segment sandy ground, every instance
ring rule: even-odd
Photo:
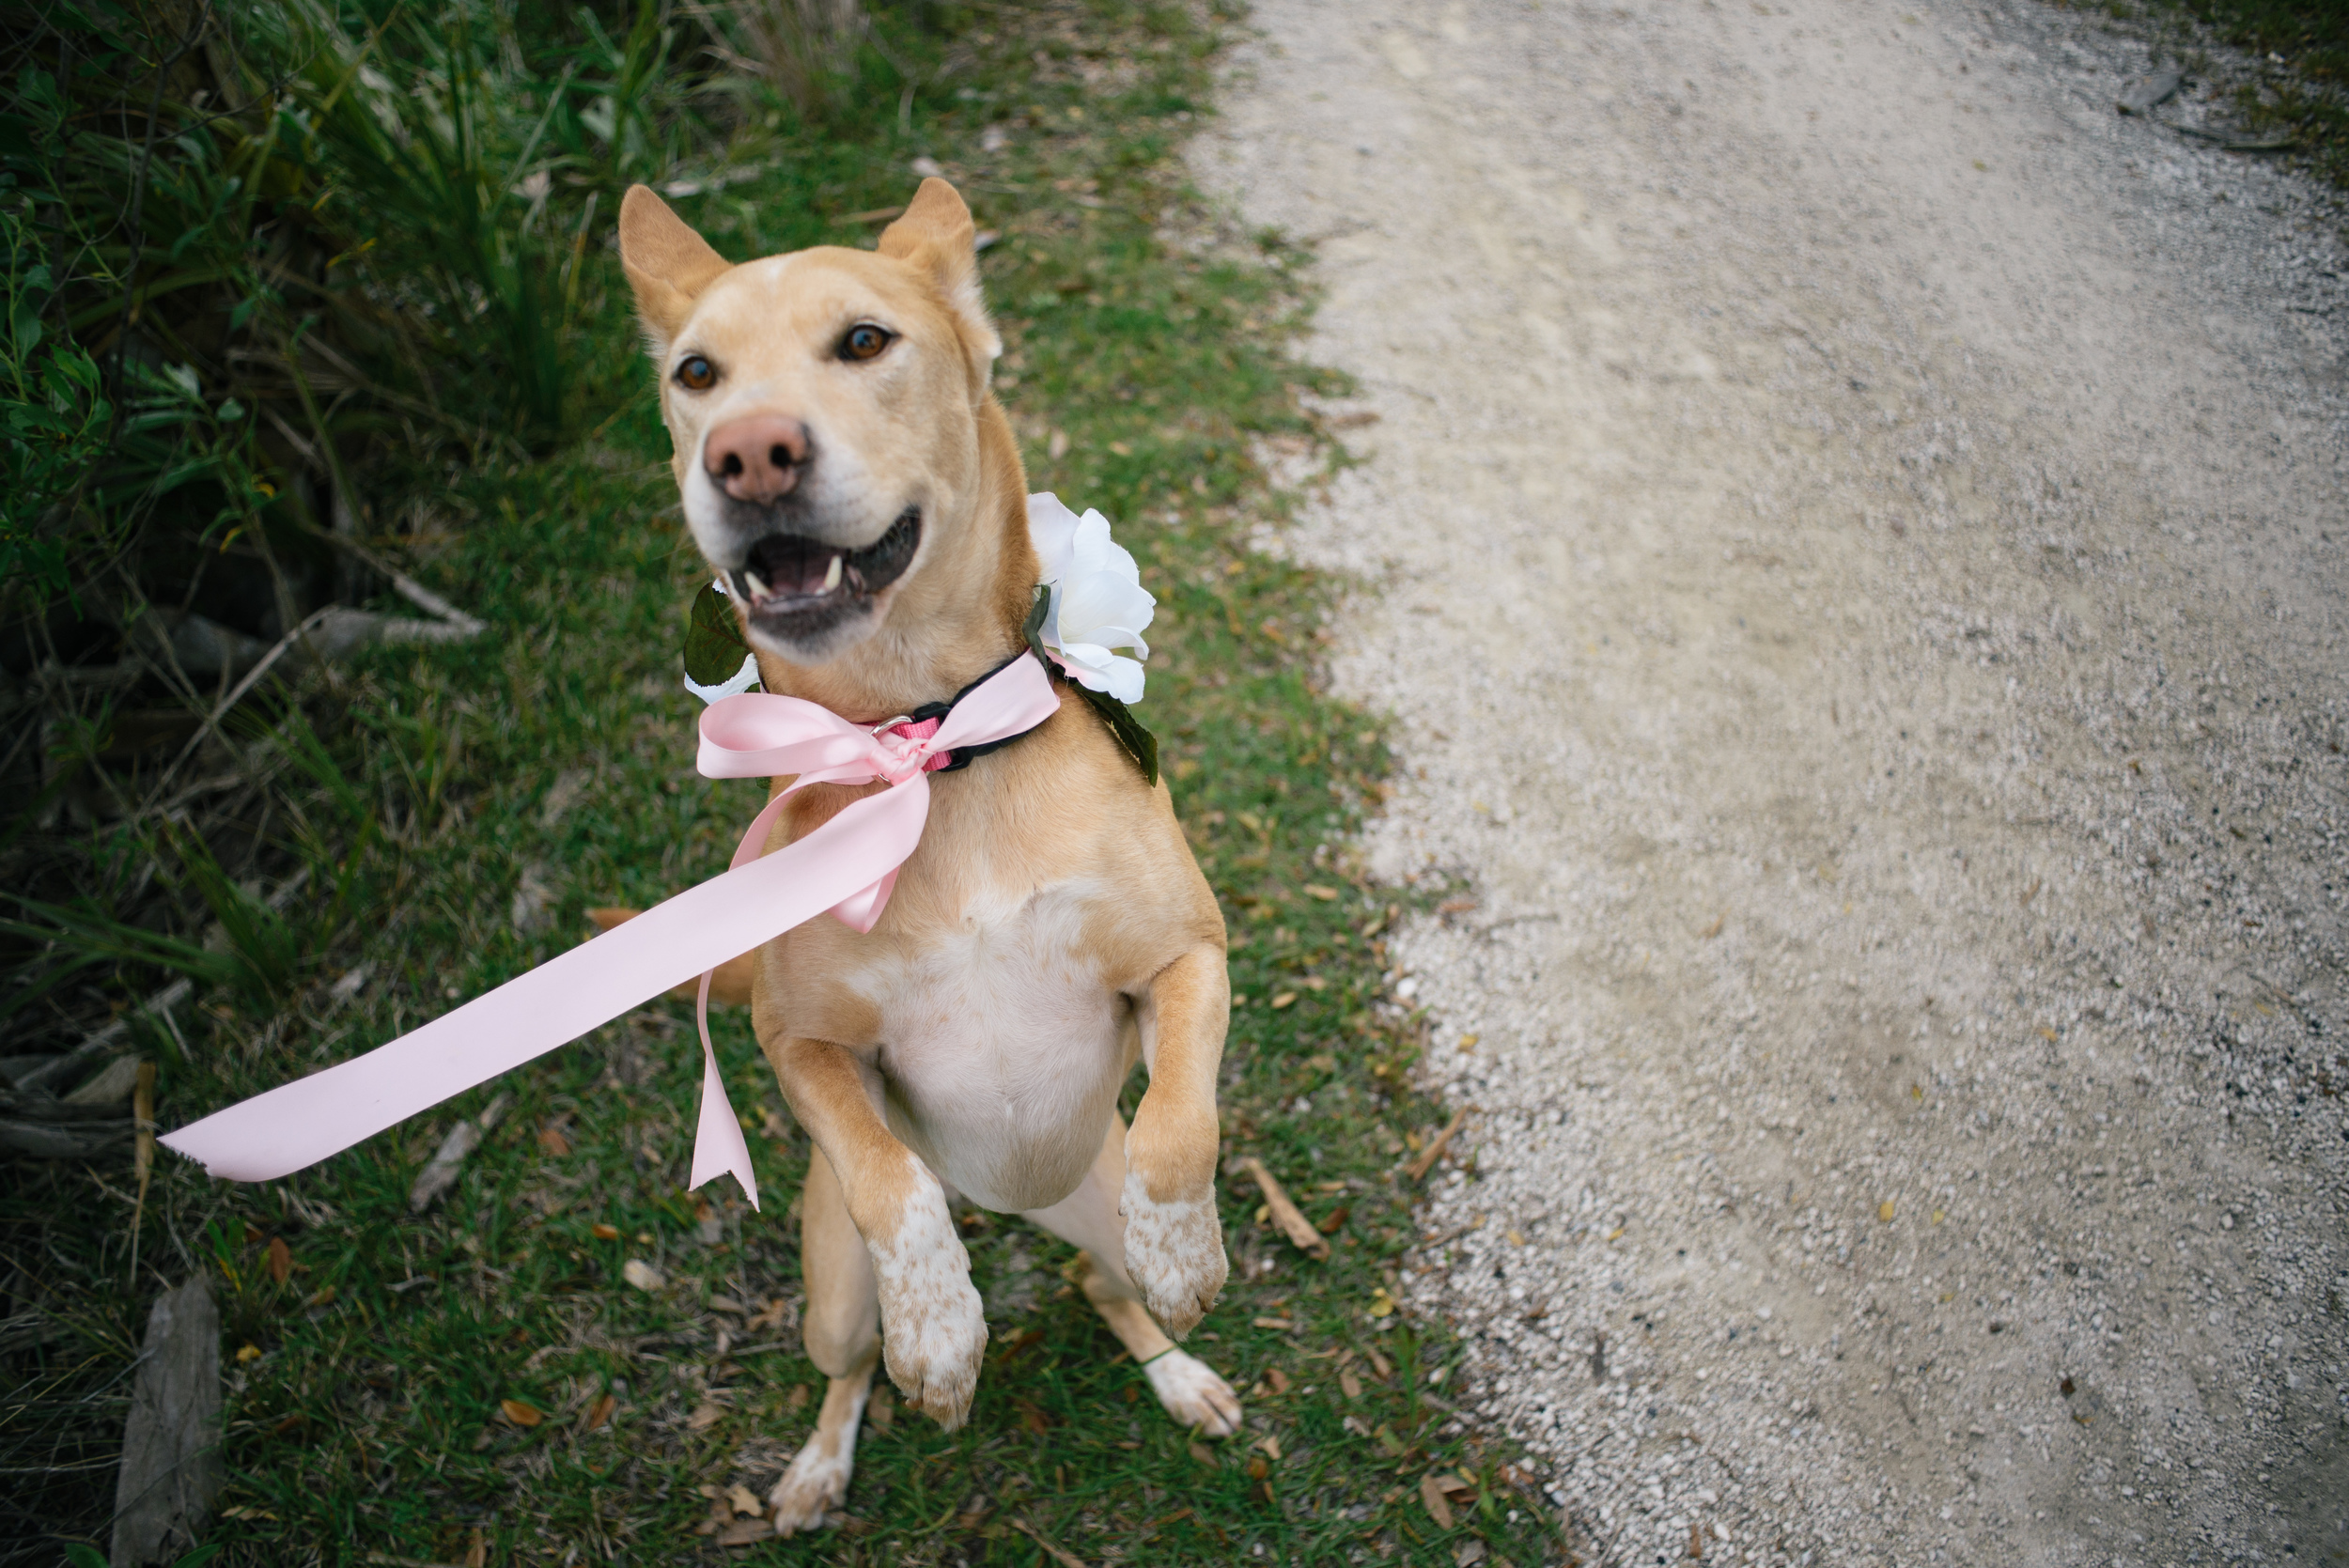
[[[1422,1249],[1406,1273],[1407,1300],[1471,1337],[1450,1396],[1542,1456],[1583,1560],[2075,1564],[2349,1560],[2349,1232],[2343,1222],[2349,670],[2343,265],[2312,187],[2112,110],[2145,52],[2077,13],[1919,0],[1605,6],[1262,0],[1218,131],[1194,165],[1242,218],[1314,242],[1328,295],[1309,353],[1361,379],[1360,456],[1279,545],[1361,582],[1331,663],[1340,691],[1396,717],[1405,786],[1364,846],[1378,873],[1454,899],[1394,942],[1396,992],[1431,1010],[1430,1082],[1478,1110],[1472,1170],[1438,1178]]]

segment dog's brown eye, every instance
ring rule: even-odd
[[[688,390],[698,391],[706,390],[715,383],[717,373],[713,365],[702,355],[691,355],[681,362],[676,369],[676,380]]]
[[[855,361],[868,361],[879,355],[893,340],[893,335],[882,328],[867,323],[853,327],[843,339],[841,349],[842,357]]]

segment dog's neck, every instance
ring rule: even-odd
[[[1024,472],[1008,421],[990,394],[981,407],[977,420],[978,478],[971,517],[957,529],[949,549],[931,560],[892,605],[883,627],[853,648],[822,665],[796,664],[763,650],[756,654],[763,690],[817,703],[850,721],[874,722],[910,713],[926,704],[945,701],[1004,662],[1023,645],[1022,628],[1040,569],[1028,531]]]

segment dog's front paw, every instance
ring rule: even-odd
[[[1140,1172],[1128,1170],[1121,1203],[1125,1224],[1125,1259],[1128,1274],[1141,1291],[1144,1305],[1169,1333],[1179,1339],[1188,1335],[1217,1299],[1229,1270],[1211,1188],[1200,1196],[1163,1202],[1150,1198]]]
[[[1179,1349],[1169,1349],[1144,1363],[1143,1372],[1165,1410],[1179,1424],[1211,1437],[1228,1436],[1239,1429],[1243,1411],[1238,1398],[1228,1383],[1211,1368]]]
[[[818,1430],[801,1450],[769,1496],[775,1532],[784,1536],[824,1527],[830,1513],[843,1505],[853,1470],[855,1428],[852,1422],[845,1432]]]
[[[886,1369],[907,1402],[952,1431],[964,1422],[973,1395],[988,1338],[981,1298],[970,1281],[968,1260],[937,1180],[915,1160],[918,1180],[904,1200],[894,1233],[884,1238],[865,1237],[877,1278]]]

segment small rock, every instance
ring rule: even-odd
[[[2143,115],[2176,93],[2184,80],[2181,72],[2170,70],[2157,72],[2137,79],[2123,93],[2116,101],[2116,108],[2122,115]]]

